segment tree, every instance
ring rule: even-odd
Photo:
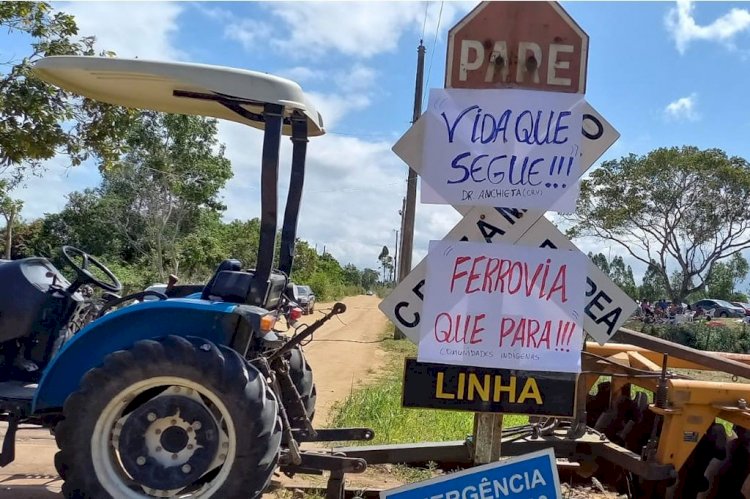
[[[112,217],[112,211],[120,206],[119,199],[114,196],[102,196],[100,192],[95,189],[87,189],[81,192],[74,192],[68,195],[68,201],[61,213],[46,217],[45,230],[52,240],[56,241],[55,246],[67,244],[79,247],[85,251],[95,255],[117,255],[124,259],[128,259],[132,256],[127,241],[114,224],[117,219]]]
[[[589,252],[588,256],[595,265],[603,272],[608,275],[610,274],[609,263],[606,256],[601,253],[593,254]]]
[[[389,252],[388,247],[384,245],[378,257],[380,263],[382,268],[382,273],[383,281],[385,284],[386,278],[386,271],[388,267]]]
[[[5,259],[11,259],[13,242],[13,230],[18,216],[23,206],[22,201],[11,198],[7,191],[8,182],[0,181],[0,213],[5,221],[5,250],[4,255]]]
[[[354,264],[349,263],[343,267],[343,273],[344,283],[355,286],[360,286],[361,284],[362,277],[361,273]]]
[[[306,241],[297,239],[295,246],[295,254],[292,274],[295,281],[303,282],[307,280],[312,276],[316,269],[319,256],[314,248]]]
[[[16,223],[13,229],[11,253],[11,259],[25,258],[29,256],[40,255],[34,249],[38,243],[43,225],[43,220],[39,219],[25,224],[21,219]]]
[[[588,255],[591,260],[600,270],[611,278],[613,282],[632,298],[637,298],[638,292],[635,282],[631,266],[626,266],[622,257],[618,255],[610,262],[605,255],[601,253],[593,254],[590,251]]]
[[[720,262],[715,265],[712,273],[706,284],[707,288],[707,296],[714,299],[735,300],[735,288],[746,276],[748,272],[748,262],[741,254],[737,253],[727,262]]]
[[[677,301],[698,290],[702,289],[719,261],[750,247],[750,209],[750,166],[744,158],[726,156],[725,152],[715,149],[701,150],[695,147],[660,148],[644,156],[629,155],[618,160],[606,161],[583,182],[576,214],[569,220],[574,223],[569,232],[572,237],[589,236],[618,243],[634,258],[648,265],[653,261],[657,263],[654,268],[660,275],[670,298]],[[675,268],[681,275],[679,282],[670,282],[670,268]]]
[[[609,275],[613,282],[632,298],[637,298],[637,289],[632,269],[630,265],[626,266],[622,257],[618,255],[609,264]]]
[[[198,279],[207,272],[215,268],[217,264],[228,257],[227,246],[227,241],[224,236],[225,225],[221,222],[221,214],[212,210],[203,209],[199,211],[198,217],[193,226],[191,231],[184,234],[176,240],[176,251],[181,268],[180,272],[181,277],[191,281],[196,278]]]
[[[362,285],[365,289],[369,290],[373,288],[377,282],[379,276],[378,272],[372,269],[365,268],[362,273]]]
[[[259,244],[260,232],[260,221],[257,217],[247,221],[235,220],[223,226],[222,235],[223,245],[225,249],[224,258],[234,258],[240,260],[247,268],[253,268],[256,263]]]
[[[653,302],[665,297],[666,292],[663,279],[664,279],[663,274],[657,263],[652,261],[649,264],[643,278],[642,284],[638,290],[638,297],[642,300],[647,300]]]
[[[218,201],[218,194],[232,174],[230,161],[224,157],[224,146],[217,143],[217,120],[202,117],[143,112],[127,136],[128,152],[118,165],[103,173],[102,197],[114,200],[108,206],[115,225],[131,246],[148,259],[153,269],[163,280],[167,273],[179,273],[181,258],[179,240],[196,227],[204,210],[222,211],[226,208]]]
[[[45,2],[0,2],[0,27],[10,34],[16,34],[31,38],[31,53],[21,59],[0,62],[0,173],[10,174],[15,179],[21,179],[27,170],[38,171],[44,161],[60,153],[66,154],[74,165],[78,165],[93,153],[105,168],[115,161],[119,153],[122,137],[134,115],[133,111],[79,97],[42,81],[33,75],[31,69],[35,61],[43,57],[55,55],[94,55],[94,37],[78,37],[78,29],[72,15],[54,11],[51,5]],[[102,55],[114,55],[105,51]]]
[[[389,255],[387,255],[385,259],[384,266],[384,270],[387,270],[389,277],[389,282],[393,282],[394,272],[394,262],[393,258]]]

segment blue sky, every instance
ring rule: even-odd
[[[341,262],[373,267],[382,244],[393,246],[405,184],[406,167],[389,149],[408,127],[411,117],[417,44],[423,34],[426,47],[429,87],[443,86],[447,30],[474,6],[475,2],[300,3],[148,2],[66,2],[53,5],[76,16],[83,35],[97,35],[98,47],[116,51],[120,57],[179,60],[233,66],[278,74],[297,80],[316,102],[331,133],[311,142],[308,179],[298,235],[332,252]],[[750,79],[750,5],[719,2],[561,2],[565,9],[591,37],[586,98],[622,135],[603,160],[631,153],[645,153],[656,147],[687,144],[719,148],[750,159],[747,83]],[[221,123],[220,132],[236,175],[223,194],[229,219],[255,217],[260,212],[257,186],[260,135],[239,125]],[[98,184],[98,174],[93,166],[67,169],[63,159],[55,159],[42,179],[34,179],[17,195],[25,200],[24,217],[31,218],[62,208],[67,192]],[[418,204],[414,264],[426,253],[428,240],[441,238],[460,218],[450,207]],[[24,40],[4,37],[0,53],[25,54]],[[585,251],[603,246],[583,240],[578,245]]]

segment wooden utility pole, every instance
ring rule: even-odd
[[[399,230],[401,235],[401,239],[399,239],[398,244],[399,250],[402,251],[403,249],[402,245],[403,241],[404,231],[404,216],[406,203],[406,199],[404,196],[402,199],[402,206],[398,213],[399,213],[400,217],[400,225]],[[405,277],[402,271],[402,267],[401,263],[403,258],[403,253],[401,253],[402,258],[399,260],[397,268],[398,269],[397,282],[401,283],[401,280]]]
[[[407,193],[402,214],[401,259],[398,271],[399,283],[411,270],[412,264],[413,242],[416,202],[417,180],[417,173],[409,167],[407,181]],[[424,58],[426,50],[421,39],[418,48],[418,55],[412,124],[418,120],[422,112],[424,69]],[[407,337],[396,327],[394,337],[396,339],[404,339]]]
[[[398,266],[399,260],[398,256],[399,254],[399,229],[393,229],[395,233],[395,243],[394,266],[393,273],[394,271],[393,280],[394,282],[398,280],[398,277],[400,270]]]

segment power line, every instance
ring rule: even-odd
[[[424,15],[423,26],[421,35],[420,40],[423,40],[425,32],[427,17],[430,2],[425,2],[425,11]]]
[[[425,89],[428,90],[433,62],[436,49],[436,43],[440,27],[444,5],[444,1],[441,1],[437,25],[434,36],[432,49],[432,53],[430,57],[430,62],[428,67],[426,84],[425,85]],[[422,100],[424,106],[424,100],[427,96],[429,92],[425,92]]]

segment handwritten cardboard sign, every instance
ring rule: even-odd
[[[427,120],[423,146],[422,185],[421,202],[435,204],[505,206],[519,208],[549,209],[567,191],[574,190],[580,162],[584,99],[577,94],[509,89],[472,90],[468,89],[432,89],[426,116]]]
[[[428,253],[424,311],[417,359],[422,362],[537,371],[580,372],[580,357],[583,340],[584,299],[586,272],[586,258],[580,252],[499,244],[492,245],[471,242],[431,241]]]

